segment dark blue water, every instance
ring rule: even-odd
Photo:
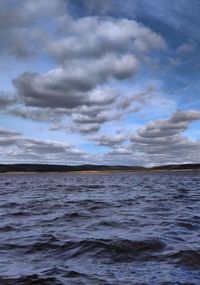
[[[65,174],[0,175],[0,285],[27,285],[88,284],[126,284],[200,284],[200,172],[177,172],[175,173],[159,173],[85,174]]]

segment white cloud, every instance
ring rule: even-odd
[[[177,51],[181,53],[190,53],[194,51],[195,49],[194,43],[193,45],[190,43],[185,43],[183,44],[182,45],[178,47]]]

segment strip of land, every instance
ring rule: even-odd
[[[114,166],[104,165],[80,165],[76,166],[66,165],[58,165],[38,164],[0,164],[0,173],[57,173],[84,173],[88,174],[95,173],[102,173],[125,172],[129,172],[164,171],[196,171],[200,170],[200,164],[178,164],[158,166],[153,167],[149,168],[138,166],[128,166],[118,165]]]

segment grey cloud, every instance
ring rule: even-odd
[[[116,146],[120,145],[125,142],[126,138],[124,135],[120,135],[110,136],[102,135],[104,136],[100,136],[94,139],[95,140],[97,145],[102,146],[104,146],[114,148]]]
[[[39,28],[45,31],[46,35],[49,33],[44,24],[44,20],[52,24],[52,18],[53,20],[62,15],[66,12],[66,6],[64,1],[60,0],[53,1],[43,0],[9,0],[7,1],[1,1],[0,18],[1,44],[2,52],[9,53],[20,59],[24,59],[34,54],[36,49],[35,43],[37,47],[40,43],[40,39],[35,37],[35,29]]]
[[[86,115],[76,114],[72,117],[73,121],[74,122],[78,124],[99,124],[103,123],[107,121],[107,117],[102,115],[101,113],[99,114],[95,117]]]
[[[154,48],[161,49],[165,47],[165,42],[163,38],[144,26],[132,20],[122,19],[117,19],[106,17],[85,17],[74,19],[68,15],[62,1],[58,1],[56,8],[56,16],[53,25],[58,28],[63,23],[68,23],[62,31],[58,29],[53,41],[47,40],[47,47],[43,49],[45,53],[48,49],[49,55],[55,56],[59,59],[59,63],[58,67],[50,70],[44,74],[25,72],[12,81],[17,90],[22,105],[24,104],[26,108],[16,107],[9,111],[13,114],[20,117],[39,121],[56,122],[61,120],[66,116],[71,117],[72,123],[72,129],[85,133],[98,131],[104,123],[121,118],[122,114],[122,110],[117,110],[118,93],[108,86],[114,80],[118,81],[130,79],[135,75],[139,68],[142,58],[138,56],[138,52],[143,54]],[[23,36],[14,47],[16,55],[23,57],[28,55],[26,52],[26,47],[23,43]],[[32,11],[34,19],[36,15],[36,11],[47,4],[45,0],[43,0],[39,8],[39,4],[29,0],[27,9]],[[41,41],[41,32],[35,31],[36,37]],[[47,16],[53,13],[51,5],[47,10]],[[60,109],[65,109],[66,113],[61,114]],[[110,113],[109,106],[114,110]],[[25,35],[28,32],[24,30]],[[62,5],[63,9],[59,9]],[[39,10],[38,15],[41,15]]]
[[[26,119],[37,121],[41,121],[54,124],[50,129],[55,131],[56,130],[63,130],[69,132],[80,132],[84,134],[87,134],[91,132],[98,131],[104,123],[111,121],[121,119],[121,114],[115,107],[115,101],[118,97],[118,93],[111,89],[106,88],[104,93],[104,89],[94,90],[89,93],[88,97],[90,101],[90,104],[77,107],[73,109],[57,108],[49,108],[33,107],[13,106],[6,112],[9,114]],[[70,121],[67,128],[62,122],[67,116]],[[93,106],[91,102],[95,103]]]
[[[151,166],[160,164],[183,163],[195,163],[199,162],[200,144],[199,140],[194,141],[184,136],[182,133],[188,129],[191,122],[200,119],[200,112],[193,110],[187,111],[176,111],[169,119],[163,120],[156,120],[149,123],[145,126],[137,130],[135,134],[130,137],[130,144],[120,145],[111,144],[112,150],[106,154],[106,158],[111,162],[118,162],[120,160],[127,164],[143,165],[147,165]]]
[[[153,113],[156,112],[156,113],[161,115],[165,114],[167,115],[172,112],[176,110],[176,105],[175,101],[174,101],[161,92],[159,87],[156,87],[156,85],[148,85],[144,90],[125,95],[120,97],[116,104],[119,110],[124,114],[129,115],[135,113],[140,113],[140,115],[146,116],[149,112]]]
[[[140,109],[152,99],[153,95],[156,95],[153,93],[157,91],[156,90],[154,86],[149,86],[145,91],[141,92],[121,98],[120,103],[119,101],[118,107],[124,109],[129,109],[132,105],[133,103],[135,109],[135,113],[136,112],[140,111]],[[132,112],[134,109],[132,108],[131,109]]]
[[[169,163],[175,161],[180,162],[184,162],[188,155],[189,161],[196,161],[195,153],[200,150],[200,142],[196,141],[192,141],[182,135],[183,132],[187,130],[190,122],[200,119],[200,112],[192,110],[188,111],[178,111],[173,114],[168,120],[159,120],[153,121],[148,124],[144,127],[140,128],[131,138],[132,144],[132,149],[139,153],[143,153],[145,155],[151,160],[161,163]]]
[[[96,104],[108,104],[108,101],[113,101],[115,96],[113,94],[100,97],[98,92],[96,90],[90,91],[96,87],[96,85],[106,83],[111,78],[115,78],[121,80],[125,79],[131,76],[136,72],[138,65],[136,58],[130,55],[126,55],[120,58],[107,56],[96,61],[88,62],[72,61],[70,65],[64,68],[62,67],[54,69],[43,75],[35,73],[25,73],[13,81],[17,89],[19,94],[27,106],[47,107],[56,108],[60,107],[63,108],[74,108],[81,105]]]
[[[101,127],[101,124],[91,123],[93,124],[77,124],[71,127],[71,131],[74,132],[79,132],[86,135],[89,134],[98,132]]]
[[[128,147],[118,147],[114,148],[110,153],[109,151],[108,156],[113,157],[117,157],[117,160],[119,156],[120,157],[122,158],[122,161],[124,157],[128,156],[130,160],[131,158],[132,160],[134,159],[134,155],[132,150]],[[141,161],[138,163],[141,164]],[[135,157],[136,159],[136,156]]]
[[[66,37],[56,41],[50,42],[47,47],[47,51],[51,54],[56,56],[58,59],[62,60],[74,58],[94,58],[101,57],[108,53],[143,53],[153,48],[162,49],[165,47],[165,42],[163,38],[146,27],[138,23],[133,20],[108,18],[92,17],[86,17],[75,20],[71,19],[71,22],[66,26],[65,24]]]
[[[8,137],[6,136],[20,135],[20,133],[18,132],[16,132],[2,128],[0,128],[0,134],[1,136],[5,136]]]
[[[16,98],[15,98],[3,93],[0,93],[0,109],[4,109],[11,105],[14,105],[12,104],[16,103]]]
[[[9,157],[9,161],[22,162],[20,161],[37,162],[35,161],[44,162],[54,162],[58,161],[68,163],[69,161],[72,162],[78,161],[82,158],[84,158],[85,153],[77,148],[76,148],[69,144],[65,143],[50,141],[46,141],[24,137],[21,133],[16,132],[4,129],[0,129],[0,148],[4,148],[4,151],[1,151],[0,158],[1,156],[1,161],[6,161]]]
[[[41,17],[41,16],[45,18],[63,14],[63,9],[65,9],[65,6],[64,1],[60,0],[53,1],[45,0],[8,0],[3,3],[1,3],[0,18],[0,27],[6,29],[4,28],[10,27],[25,26],[28,24],[32,24],[32,21],[36,18]]]
[[[20,137],[21,135],[21,133],[9,130],[2,128],[0,128],[0,147],[6,147],[10,145],[15,144]]]
[[[30,31],[28,29],[24,30],[25,29],[20,29],[18,30],[13,32],[13,36],[11,40],[10,41],[10,47],[9,49],[11,54],[15,56],[16,58],[21,59],[26,59],[34,55],[35,53],[31,39],[30,35]],[[30,40],[27,40],[28,39]]]
[[[5,137],[18,136],[22,135],[21,134],[20,132],[17,132],[9,130],[2,128],[0,128],[0,136],[3,137],[1,136]]]
[[[77,127],[76,126],[75,130],[78,130],[83,133],[88,133],[96,131],[98,131],[104,123],[110,122],[112,121],[119,120],[122,116],[121,112],[118,111],[115,107],[116,106],[105,106],[104,108],[96,109],[96,110],[91,108],[91,110],[86,112],[86,110],[78,112],[72,115],[72,119],[73,123],[75,123]]]
[[[61,120],[64,116],[69,115],[69,114],[66,110],[66,109],[57,108],[56,110],[52,110],[51,108],[43,108],[27,107],[25,108],[22,106],[18,107],[13,107],[7,111],[7,113],[24,119],[27,119],[40,122],[55,123]]]
[[[97,113],[96,114],[92,112],[87,114],[83,114],[79,113],[72,115],[72,118],[75,123],[84,124],[100,123],[104,123],[104,122],[116,120],[120,118],[121,116],[121,114],[116,111],[116,113],[114,110],[104,109],[106,110],[102,110]]]
[[[26,138],[26,139],[21,140],[17,143],[19,144],[21,149],[27,152],[30,152],[37,155],[43,154],[41,155],[48,154],[53,154],[58,153],[56,154],[62,153],[64,154],[71,150],[71,147],[68,145],[64,143],[53,142],[49,141],[43,141],[35,139],[30,139]]]
[[[172,116],[170,121],[174,123],[179,123],[183,122],[188,123],[193,121],[198,120],[200,119],[200,112],[195,110],[191,110],[189,111],[179,111],[175,112],[173,116]]]
[[[150,122],[149,124],[142,128],[138,130],[136,136],[133,136],[132,141],[142,142],[146,141],[149,145],[150,144],[154,142],[159,143],[167,141],[167,138],[173,141],[174,137],[176,140],[176,136],[187,129],[190,122],[200,119],[200,112],[192,110],[190,111],[178,111],[173,114],[168,120],[159,120]]]

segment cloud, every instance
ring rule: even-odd
[[[200,112],[195,110],[190,110],[192,111],[188,110],[190,111],[178,111],[174,113],[170,120],[173,123],[178,123],[182,122],[187,123],[197,120],[199,120],[200,118]]]
[[[189,1],[185,0],[180,0],[172,2],[171,0],[167,0],[163,1],[157,0],[152,1],[146,0],[137,0],[133,1],[131,0],[127,0],[125,4],[124,1],[118,0],[114,0],[112,3],[112,7],[107,13],[112,13],[116,16],[123,15],[124,17],[128,17],[144,19],[144,21],[149,19],[153,22],[155,19],[155,24],[164,24],[166,28],[170,27],[170,28],[187,36],[196,40],[199,39],[199,33],[198,33],[200,21],[199,20],[199,16],[200,4],[198,0],[193,0]]]
[[[0,147],[4,147],[9,146],[15,144],[16,144],[17,141],[21,135],[21,133],[12,131],[2,128],[0,128]]]
[[[101,124],[93,123],[89,124],[76,124],[70,128],[71,131],[76,133],[79,132],[82,134],[86,134],[85,135],[98,132],[100,130],[101,126]]]
[[[73,60],[69,66],[56,68],[43,75],[32,73],[25,73],[14,80],[21,103],[27,107],[26,110],[17,108],[10,112],[15,115],[30,119],[47,121],[49,115],[49,121],[53,121],[53,115],[55,115],[55,122],[59,117],[70,116],[73,122],[79,124],[87,124],[84,128],[82,127],[72,128],[85,133],[99,129],[103,123],[117,118],[118,116],[114,111],[108,112],[109,106],[115,103],[119,95],[117,91],[109,86],[108,83],[113,78],[120,81],[130,77],[134,75],[138,68],[138,61],[133,55],[125,55],[119,58],[111,55],[112,56],[106,56],[100,59],[84,62]],[[100,125],[97,127],[87,125],[89,124],[96,124]],[[66,110],[65,114],[62,110]]]
[[[7,162],[5,161],[13,162],[11,161],[20,162],[24,162],[57,163],[59,160],[59,163],[74,163],[79,161],[84,158],[85,153],[77,148],[69,144],[55,141],[47,141],[24,137],[21,133],[16,132],[6,129],[0,129],[0,144],[1,152],[0,156],[2,161]]]
[[[94,140],[98,146],[104,146],[114,148],[117,146],[118,146],[125,142],[126,138],[124,135],[119,134],[119,135],[112,136],[108,136],[104,135],[94,138]]]
[[[115,144],[115,139],[116,137],[111,135],[110,137],[104,136],[97,138],[98,145],[108,146],[112,150],[105,154],[105,161],[112,164],[120,163],[128,165],[138,165],[151,166],[160,164],[183,163],[198,163],[200,158],[199,154],[200,152],[200,140],[192,140],[183,135],[189,128],[189,124],[196,120],[200,120],[200,111],[190,110],[187,111],[177,111],[173,113],[169,119],[163,120],[155,120],[142,127],[139,128],[134,134],[126,136],[122,134],[119,138],[119,144],[117,138]]]
[[[105,96],[100,97],[98,89],[92,91],[90,90],[95,89],[98,84],[103,84],[107,83],[109,79],[114,78],[120,80],[128,78],[136,72],[138,68],[138,63],[136,57],[129,55],[125,55],[120,58],[112,56],[106,56],[101,59],[94,61],[81,62],[76,60],[71,62],[68,66],[53,69],[43,75],[36,73],[30,73],[26,72],[13,81],[17,89],[19,94],[27,106],[58,108],[60,107],[68,109],[77,107],[82,105],[99,104],[107,104],[108,102]]]
[[[71,19],[67,26],[64,22],[66,36],[59,40],[50,42],[47,47],[47,51],[61,61],[73,58],[97,58],[109,53],[116,53],[120,54],[127,53],[143,53],[153,49],[163,49],[166,45],[163,38],[148,28],[140,24],[133,20],[96,17],[86,17],[75,20]]]
[[[85,103],[81,105],[81,101],[75,101],[74,107],[70,109],[66,109],[63,101],[57,102],[57,106],[62,106],[62,108],[53,106],[51,107],[46,107],[42,105],[37,107],[26,106],[26,107],[21,106],[10,108],[8,113],[25,119],[29,119],[42,122],[53,123],[51,130],[64,130],[68,132],[87,134],[91,133],[98,132],[104,124],[115,121],[122,121],[134,113],[139,113],[142,115],[146,115],[152,113],[169,115],[175,108],[175,102],[159,93],[159,89],[154,85],[147,85],[147,87],[143,90],[132,93],[131,91],[123,94],[115,89],[106,86],[99,87],[84,94],[85,98]],[[69,121],[67,127],[61,122],[67,117]],[[49,100],[49,96],[47,96],[45,100]]]
[[[9,106],[10,106],[16,103],[16,98],[13,97],[8,94],[6,94],[3,92],[1,92],[0,95],[0,109],[4,109],[3,110]]]
[[[1,47],[2,52],[8,54],[12,55],[18,59],[23,60],[35,54],[36,50],[40,45],[40,51],[41,49],[40,41],[44,42],[39,35],[37,36],[38,31],[43,32],[43,36],[49,34],[49,32],[46,28],[45,22],[49,22],[49,25],[52,24],[52,19],[56,19],[61,16],[64,12],[66,7],[64,1],[60,0],[53,1],[43,0],[13,0],[15,1],[8,0],[1,3],[0,16]]]
[[[25,119],[41,122],[54,123],[54,124],[61,120],[64,116],[68,115],[66,109],[58,108],[55,110],[50,109],[52,108],[43,108],[27,107],[21,106],[13,107],[14,106],[5,112],[9,115],[15,116],[18,117]]]
[[[146,90],[138,93],[127,96],[122,97],[120,101],[118,107],[124,109],[129,109],[131,106],[131,112],[132,110],[132,104],[134,104],[133,108],[135,108],[135,111],[139,111],[153,96],[156,91],[155,87],[153,85],[149,85]]]
[[[176,111],[169,119],[165,120],[156,120],[149,123],[145,126],[139,129],[131,138],[132,148],[136,153],[140,153],[144,155],[148,158],[150,162],[159,163],[173,162],[174,161],[179,162],[192,161],[196,161],[200,158],[195,157],[195,152],[200,149],[200,141],[192,141],[181,134],[188,129],[190,123],[196,120],[200,120],[200,111],[190,110],[188,111]]]
[[[156,86],[156,84],[149,84],[149,85],[141,90],[140,89],[134,92],[130,92],[125,96],[121,96],[117,102],[117,106],[122,112],[127,114],[128,115],[139,112],[142,115],[147,116],[150,112],[151,116],[154,115],[163,115],[163,114],[167,115],[172,113],[176,109],[176,105],[175,101],[165,95],[168,95],[163,93],[159,86]]]
[[[118,110],[119,92],[113,87],[116,82],[125,82],[133,79],[149,52],[155,49],[164,49],[166,44],[164,39],[147,27],[133,20],[102,16],[89,16],[76,18],[69,15],[64,1],[60,0],[48,4],[48,0],[37,1],[30,0],[18,2],[19,6],[15,15],[3,23],[9,31],[9,41],[6,46],[11,46],[10,54],[22,59],[32,56],[36,51],[39,56],[46,56],[56,64],[44,73],[26,71],[16,77],[13,81],[19,99],[18,104],[9,107],[6,113],[26,119],[53,123],[53,130],[57,126],[63,126],[62,120],[71,120],[71,124],[64,130],[86,134],[98,132],[105,123],[121,119],[123,115],[122,108]],[[4,8],[3,14],[4,18],[10,15],[13,8],[9,2]],[[99,2],[88,4],[92,10],[104,4]],[[49,29],[47,23],[51,24]]]
[[[182,44],[182,45],[178,47],[177,51],[181,53],[190,53],[194,51],[195,50],[195,46],[189,43],[186,43]]]
[[[43,0],[9,0],[3,3],[2,4],[0,14],[0,27],[3,28],[17,26],[23,26],[32,23],[32,21],[41,17],[43,17],[43,19],[51,18],[53,16],[63,14],[63,9],[65,9],[64,1],[60,0],[53,1]]]

